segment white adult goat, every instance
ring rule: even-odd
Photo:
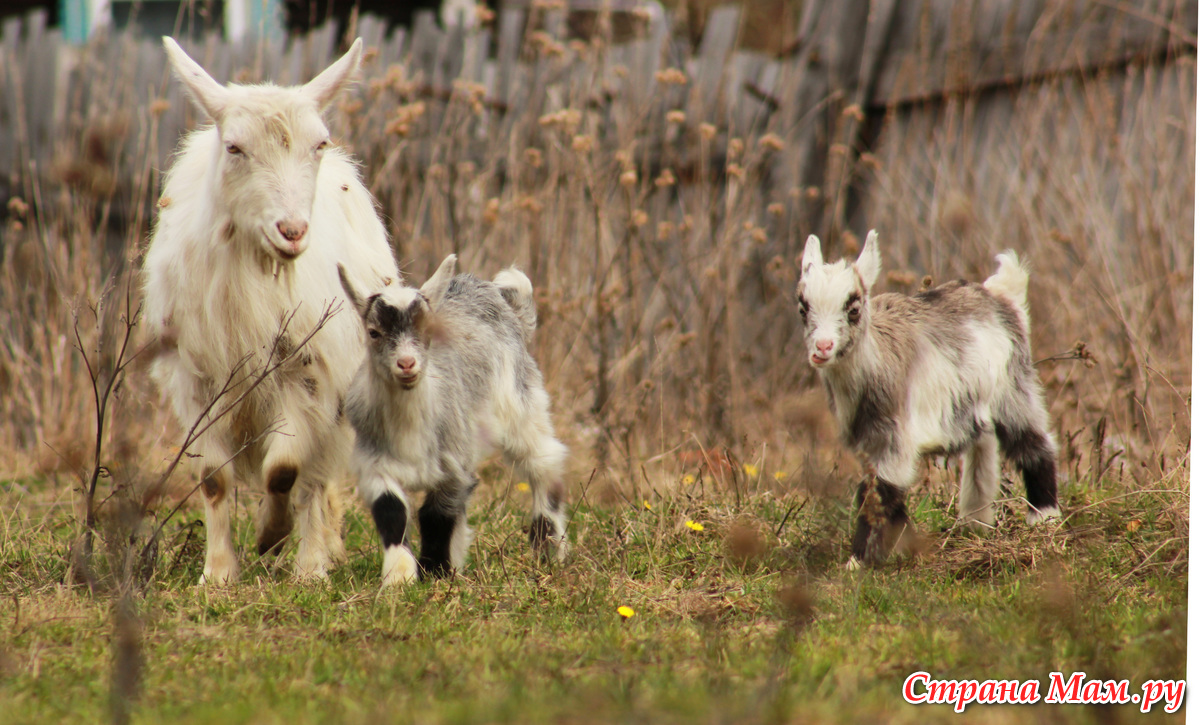
[[[993,501],[999,486],[999,454],[1011,459],[1024,477],[1030,524],[1057,516],[1056,448],[1030,352],[1026,291],[1029,276],[1013,251],[998,254],[999,270],[981,284],[954,281],[911,296],[869,293],[881,267],[876,232],[871,230],[857,262],[824,263],[818,238],[810,235],[804,251],[797,296],[809,361],[821,377],[846,443],[871,464],[874,487],[861,483],[856,498],[858,518],[852,545],[852,566],[861,561],[877,561],[887,555],[888,543],[908,525],[903,495],[916,479],[919,457],[934,454],[964,454],[964,465],[959,504],[959,517],[976,528],[994,523]]]
[[[187,430],[225,387],[227,403],[245,392],[250,371],[293,354],[300,339],[315,328],[331,304],[349,308],[333,316],[298,353],[203,434],[194,446],[203,475],[208,548],[201,583],[225,584],[239,571],[231,535],[228,491],[235,480],[264,481],[266,490],[256,522],[259,555],[276,551],[297,522],[296,575],[322,578],[332,561],[345,557],[340,532],[339,484],[345,477],[353,437],[342,410],[344,395],[365,351],[361,327],[343,295],[337,273],[339,263],[361,279],[386,280],[400,277],[384,229],[351,158],[332,146],[321,113],[351,81],[362,57],[362,40],[312,81],[300,87],[220,85],[169,38],[163,38],[168,60],[194,101],[214,123],[187,135],[165,180],[159,214],[144,265],[146,315],[150,329],[165,344],[151,375],[171,400],[178,421]]]

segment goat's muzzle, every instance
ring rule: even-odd
[[[406,355],[397,359],[396,364],[397,368],[396,379],[405,390],[412,389],[417,383],[421,372],[414,357]]]

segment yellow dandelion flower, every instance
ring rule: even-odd
[[[758,467],[752,464],[747,463],[742,466],[744,472],[747,476],[752,477],[756,477],[759,473]]]
[[[685,474],[682,479],[682,483],[685,485],[690,485],[695,483],[696,479],[694,475],[690,474]]]
[[[786,473],[783,471],[777,471],[772,475],[776,481],[782,481],[786,477]]]
[[[530,488],[529,484],[523,481],[516,484],[516,489],[521,492],[529,492]]]
[[[652,506],[648,500],[643,500],[643,505],[646,510],[652,510]]]
[[[617,612],[622,618],[627,619],[632,618],[635,614],[635,610],[628,606],[622,605],[617,608]]]
[[[687,520],[685,523],[686,526],[692,530],[699,532],[704,530],[703,524],[691,520]]]

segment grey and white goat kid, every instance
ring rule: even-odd
[[[999,270],[981,284],[956,280],[912,296],[869,293],[881,267],[876,231],[870,231],[857,262],[824,263],[818,238],[808,237],[797,294],[808,359],[821,378],[845,443],[866,460],[871,475],[859,485],[856,497],[857,516],[850,566],[882,560],[909,524],[903,494],[916,481],[918,459],[929,454],[962,454],[964,463],[958,509],[960,519],[979,529],[994,523],[993,502],[999,486],[999,455],[1011,460],[1024,478],[1030,524],[1057,516],[1056,448],[1030,351],[1026,296],[1028,273],[1011,250],[998,255]]]
[[[352,461],[361,495],[371,511],[384,545],[383,586],[409,582],[419,577],[444,576],[462,567],[473,535],[467,524],[467,500],[478,483],[475,472],[482,458],[498,447],[529,482],[533,492],[533,514],[529,537],[534,549],[558,561],[566,555],[562,470],[567,448],[555,438],[549,412],[549,401],[538,366],[527,348],[536,328],[536,312],[530,280],[515,268],[505,269],[491,283],[467,274],[454,276],[455,255],[450,255],[419,290],[393,281],[367,296],[360,292],[341,266],[338,271],[346,294],[357,309],[368,335],[368,353],[347,394],[345,411],[358,436]],[[425,492],[425,499],[416,516],[421,540],[420,560],[415,560],[406,543],[410,493]]]

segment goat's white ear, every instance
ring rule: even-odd
[[[227,104],[229,91],[214,79],[180,47],[176,41],[164,35],[163,43],[171,67],[199,108],[215,121],[219,120]]]
[[[303,86],[302,91],[313,99],[319,108],[323,110],[331,103],[344,88],[352,82],[361,62],[363,42],[359,37],[344,55],[308,83]]]
[[[816,235],[809,235],[803,253],[801,267],[801,275],[802,277],[808,273],[812,267],[823,265],[823,259],[820,241]]]
[[[350,281],[347,272],[342,264],[338,262],[337,267],[339,279],[347,298],[354,307],[357,313],[361,316],[365,313],[364,304],[364,300],[362,296]]]
[[[420,289],[421,294],[427,299],[431,307],[435,309],[439,306],[454,275],[457,258],[456,254],[450,254],[443,261],[437,270],[424,284]]]
[[[878,276],[881,268],[881,258],[877,241],[877,233],[873,228],[868,234],[862,251],[855,265],[867,289],[871,288]]]

